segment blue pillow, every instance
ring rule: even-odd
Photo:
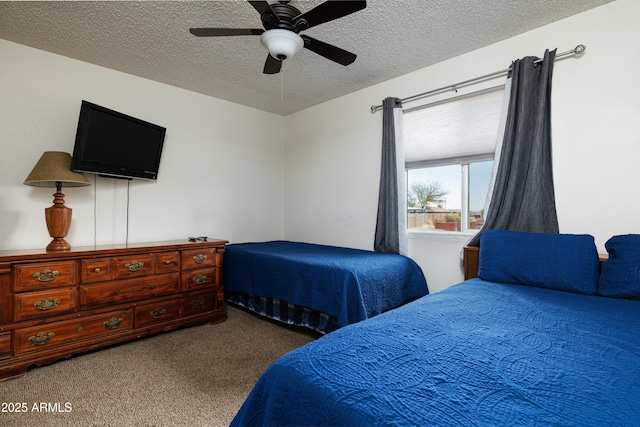
[[[486,230],[482,235],[480,241],[479,277],[484,280],[498,282],[519,284],[584,294],[595,294],[598,285],[600,268],[599,258],[593,236],[587,235],[532,233],[501,230]]]
[[[604,296],[617,298],[640,299],[640,234],[630,234],[628,235],[621,235],[612,237],[604,244],[609,254],[609,259],[603,263],[599,286],[598,293]]]

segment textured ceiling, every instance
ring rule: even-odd
[[[357,60],[346,68],[305,49],[283,63],[283,73],[269,76],[262,73],[266,52],[257,36],[219,37],[200,38],[189,34],[189,27],[262,28],[258,12],[246,0],[228,1],[44,1],[0,1],[0,38],[263,110],[285,115],[448,59],[609,2],[603,0],[371,0],[363,11],[309,29],[302,33],[357,54]],[[320,4],[322,0],[293,0],[290,4],[304,12]]]

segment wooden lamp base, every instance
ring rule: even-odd
[[[64,203],[64,194],[58,191],[54,195],[53,206],[45,209],[45,215],[47,227],[50,235],[53,239],[46,248],[47,251],[65,251],[70,250],[70,245],[65,240],[70,228],[72,213],[72,209],[65,206]]]

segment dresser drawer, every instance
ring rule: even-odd
[[[181,317],[185,317],[199,314],[214,310],[215,308],[215,294],[211,292],[204,293],[188,294],[179,299]]]
[[[75,261],[58,261],[60,262],[39,263],[14,265],[14,271],[13,290],[17,292],[76,285],[76,274]]]
[[[179,317],[178,302],[177,300],[172,300],[135,307],[135,327],[136,329],[153,325],[176,319]]]
[[[177,251],[172,252],[160,253],[155,255],[156,259],[155,265],[156,265],[155,273],[157,274],[176,272],[179,271],[180,263],[180,253]]]
[[[80,304],[82,309],[104,306],[132,301],[152,297],[158,295],[164,295],[178,292],[179,288],[179,280],[178,273],[176,273],[135,279],[123,280],[102,284],[84,285],[80,286]]]
[[[47,290],[34,292],[14,294],[14,321],[18,321],[36,318],[47,317],[75,311],[76,307],[76,288],[65,288],[63,289]]]
[[[216,260],[216,248],[200,248],[202,249],[188,250],[182,252],[182,269],[187,270],[200,268],[207,267],[211,267],[215,266]]]
[[[142,254],[140,255],[134,255],[126,257],[121,257],[113,258],[113,279],[120,279],[150,275],[154,274],[154,256],[151,254]]]
[[[81,341],[94,339],[103,336],[120,333],[131,329],[131,310],[123,310],[67,321],[57,322],[16,330],[14,340],[14,354],[16,355],[46,350]]]
[[[112,258],[102,258],[98,259],[81,260],[81,283],[90,283],[106,281],[111,279],[112,262]]]
[[[208,287],[212,287],[217,285],[216,280],[216,268],[209,268],[207,269],[203,269],[188,271],[182,273],[182,291],[194,290]]]

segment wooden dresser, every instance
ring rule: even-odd
[[[63,252],[29,251],[0,251],[0,381],[26,375],[29,365],[41,365],[82,352],[160,332],[194,324],[223,321],[227,317],[222,286],[222,260],[227,240],[210,240],[205,242],[172,241],[137,244],[76,248]]]

